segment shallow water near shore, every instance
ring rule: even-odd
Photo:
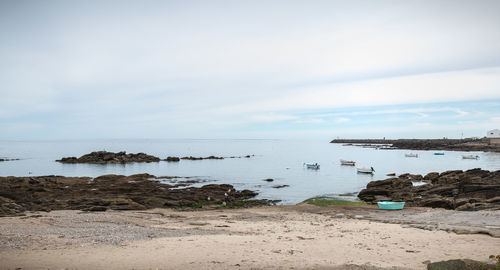
[[[159,176],[171,176],[192,177],[214,181],[209,183],[232,184],[238,189],[249,189],[259,192],[258,198],[281,200],[285,204],[294,204],[314,196],[329,194],[333,195],[360,191],[368,182],[387,178],[387,173],[403,173],[424,174],[435,171],[462,170],[477,168],[488,170],[500,170],[500,153],[439,151],[391,150],[381,150],[336,144],[325,141],[271,140],[93,140],[71,141],[0,141],[0,158],[20,158],[21,160],[0,162],[0,176],[56,175],[71,176],[88,176],[93,177],[105,174],[117,174],[128,175],[140,173],[147,173]],[[212,155],[226,157],[233,156],[256,155],[250,158],[237,158],[233,159],[169,162],[118,164],[99,165],[95,164],[63,164],[54,161],[63,157],[78,156],[100,150],[116,152],[125,151],[132,153],[142,152],[164,158],[168,156],[198,156],[203,157]],[[373,175],[356,173],[355,167],[340,165],[339,159],[355,160],[359,166],[372,167],[376,170]],[[303,166],[303,162],[318,162],[321,166],[319,170],[308,169]],[[480,156],[479,160],[462,159],[462,154],[476,154]],[[404,157],[409,152],[418,154],[418,158]],[[436,156],[433,152],[445,152],[444,156]],[[289,185],[289,187],[273,188],[278,185]],[[272,177],[273,182],[262,181]],[[207,183],[198,183],[199,187]]]

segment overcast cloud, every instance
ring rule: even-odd
[[[99,1],[0,1],[0,139],[143,138],[290,138],[317,137],[327,139],[339,136],[352,137],[432,137],[483,136],[487,129],[500,127],[500,1]]]

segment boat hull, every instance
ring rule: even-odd
[[[356,168],[358,173],[371,174],[373,174],[374,170],[370,168],[358,168],[360,167]]]
[[[305,168],[312,169],[319,169],[320,167],[320,165],[316,163],[305,163],[303,164],[307,167]]]
[[[397,202],[383,201],[377,203],[379,208],[379,209],[388,210],[401,210],[404,208],[405,202]]]
[[[341,165],[351,166],[355,166],[355,162],[354,161],[340,160]]]

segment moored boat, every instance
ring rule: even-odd
[[[406,156],[404,157],[414,157],[418,158],[418,154],[414,153],[408,153],[404,155]]]
[[[479,159],[479,156],[477,155],[467,154],[469,155],[462,155],[462,158],[465,159]]]
[[[317,163],[304,163],[303,165],[307,167],[309,169],[319,169],[320,167],[321,166]]]
[[[387,201],[377,202],[379,208],[385,210],[400,210],[404,208],[405,202],[397,202]]]
[[[358,173],[374,174],[372,173],[376,171],[373,168],[373,167],[368,168],[364,167],[356,167]]]
[[[355,161],[342,160],[342,158],[340,161],[341,165],[354,166],[355,166]]]
[[[444,155],[444,152],[435,152],[434,155]]]

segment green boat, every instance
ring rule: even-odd
[[[397,202],[387,201],[377,202],[379,208],[385,210],[400,210],[404,208],[405,202]]]
[[[438,152],[434,153],[434,155],[444,155],[444,153],[442,152]]]

